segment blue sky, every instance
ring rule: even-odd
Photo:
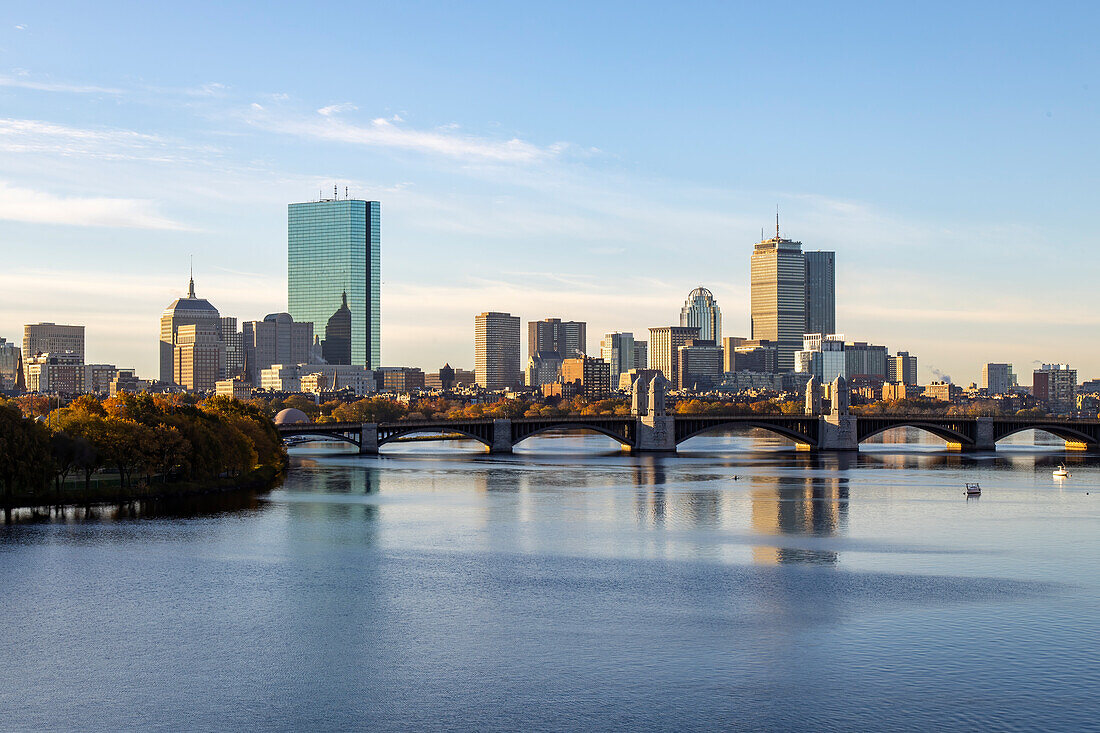
[[[673,324],[688,292],[700,283],[713,290],[723,310],[725,335],[748,335],[748,261],[753,244],[781,207],[784,231],[811,249],[837,250],[838,331],[919,355],[923,382],[946,373],[962,384],[977,379],[983,361],[1012,361],[1025,376],[1036,361],[1069,361],[1085,377],[1100,376],[1094,211],[1098,186],[1097,12],[1091,4],[860,4],[762,3],[628,4],[406,3],[345,5],[258,3],[13,3],[0,11],[0,336],[19,339],[24,322],[86,322],[89,358],[154,372],[159,311],[185,290],[189,255],[194,254],[197,290],[227,314],[247,321],[286,308],[286,205],[338,187],[383,203],[383,362],[389,364],[472,366],[472,315],[483,310],[508,310],[528,320],[551,316],[588,320],[591,351],[601,332]]]

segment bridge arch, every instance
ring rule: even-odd
[[[1006,426],[997,430],[994,437],[995,443],[1014,435],[1031,430],[1047,433],[1055,437],[1071,443],[1087,444],[1095,448],[1098,442],[1096,437],[1067,425],[1055,423],[1038,423],[1030,425],[1026,424]]]
[[[385,444],[395,443],[401,438],[417,434],[444,433],[461,435],[488,447],[492,448],[492,443],[483,436],[465,429],[457,427],[426,427],[413,425],[409,429],[401,430],[387,430],[384,438],[380,433],[377,445],[380,449]]]
[[[548,432],[572,432],[577,431],[597,433],[610,438],[627,447],[634,447],[635,442],[631,434],[619,434],[612,428],[584,422],[561,422],[535,426],[531,426],[518,434],[515,429],[516,423],[513,423],[513,438],[512,443],[513,447],[519,445],[531,437]]]
[[[758,428],[793,441],[800,447],[817,448],[817,437],[801,432],[796,428],[775,422],[737,419],[725,421],[707,423],[698,427],[694,426],[677,431],[676,440],[677,446],[694,437],[715,431],[733,428]]]
[[[285,443],[287,438],[317,438],[342,442],[350,444],[356,447],[361,447],[361,440],[347,433],[324,431],[323,425],[319,425],[320,430],[314,431],[304,430],[291,433],[281,433],[280,440]]]
[[[862,423],[858,432],[858,442],[862,444],[869,439],[891,430],[899,428],[914,428],[931,434],[944,440],[949,444],[970,445],[974,443],[973,437],[961,432],[939,424],[917,420],[904,420],[876,426],[864,429]]]

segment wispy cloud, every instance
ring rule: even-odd
[[[317,110],[318,114],[327,117],[345,111],[353,111],[359,109],[356,105],[349,103],[341,103],[339,104],[334,104],[323,107]]]
[[[79,226],[128,228],[164,230],[188,230],[186,226],[161,215],[155,202],[140,199],[63,197],[49,193],[13,186],[0,180],[0,220]]]
[[[355,124],[335,117],[337,112],[354,108],[349,105],[331,105],[318,110],[317,116],[301,117],[281,117],[252,107],[246,119],[250,124],[268,131],[324,141],[385,148],[408,150],[463,160],[499,163],[531,163],[556,157],[563,149],[562,144],[544,147],[517,138],[498,140],[459,133],[448,129],[430,130],[415,129],[402,125],[401,117],[377,118],[366,124]]]
[[[189,153],[200,152],[204,154],[215,152],[210,146],[197,147],[172,141],[157,135],[116,128],[79,128],[47,121],[23,119],[0,118],[0,151],[15,153],[42,153],[67,157],[85,157],[114,160],[143,160],[153,162],[190,162]]]
[[[28,77],[0,75],[0,87],[10,87],[52,92],[87,94],[111,94],[115,95],[124,93],[122,89],[92,85],[86,85],[33,79]],[[23,29],[22,25],[15,28]]]

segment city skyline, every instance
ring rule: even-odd
[[[848,335],[874,343],[901,344],[921,356],[922,383],[946,374],[963,383],[978,380],[981,363],[1073,362],[1083,375],[1100,373],[1100,348],[1078,334],[1100,322],[1087,279],[1095,261],[1088,194],[1096,160],[1088,133],[1097,122],[1085,73],[1098,54],[1084,33],[1088,20],[1023,8],[1028,23],[964,11],[947,33],[933,33],[895,9],[808,17],[784,25],[805,51],[765,62],[753,49],[714,44],[708,64],[737,74],[695,75],[700,58],[640,57],[640,29],[619,27],[620,39],[604,49],[594,39],[620,18],[609,11],[567,7],[542,30],[528,29],[520,36],[536,53],[514,68],[500,62],[519,48],[507,33],[485,22],[489,8],[461,14],[443,7],[416,42],[381,32],[378,45],[365,50],[332,23],[297,38],[296,53],[253,72],[234,62],[238,50],[210,52],[198,63],[184,63],[161,29],[197,29],[194,19],[167,9],[54,14],[27,5],[0,32],[0,237],[8,246],[0,286],[0,336],[16,341],[23,325],[43,321],[86,324],[90,360],[132,365],[148,376],[157,372],[147,345],[156,332],[146,316],[174,298],[192,252],[204,295],[243,321],[288,308],[270,295],[285,291],[285,205],[335,186],[387,206],[382,364],[472,363],[467,318],[486,309],[587,321],[594,334],[674,323],[676,302],[703,280],[723,304],[726,334],[747,334],[748,264],[737,253],[752,244],[778,201],[787,237],[839,255],[837,321]],[[630,83],[609,98],[597,79],[549,72],[556,63],[601,64],[625,57],[658,82],[649,92]],[[688,12],[662,30],[673,39],[715,40],[729,30],[733,15]],[[320,79],[302,59],[327,57],[334,49],[374,70],[368,80]],[[483,94],[454,95],[416,60],[439,43],[454,58],[452,73]],[[493,84],[511,87],[531,75],[577,104],[548,107],[535,96],[491,93]],[[105,42],[127,28],[166,58],[154,70],[135,63],[135,51]],[[750,35],[776,25],[776,11],[744,8],[735,20]],[[584,57],[573,62],[550,41],[568,27]],[[400,28],[409,10],[386,8],[371,18],[381,28]],[[623,260],[631,256],[662,263],[661,270],[623,272]],[[456,39],[455,27],[495,50],[479,57]],[[545,270],[537,260],[549,250],[575,264]],[[594,97],[608,102],[598,112],[565,112]],[[223,32],[243,35],[244,18],[225,18]],[[1060,297],[1060,318],[1050,324],[1047,300]],[[841,55],[835,38],[861,38]],[[768,116],[746,114],[748,105],[776,110]],[[881,54],[884,37],[903,53]],[[807,112],[820,122],[803,137]],[[73,54],[97,61],[76,67]],[[682,92],[670,81],[693,78]],[[966,55],[980,46],[982,63]]]

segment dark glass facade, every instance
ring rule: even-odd
[[[380,202],[347,199],[290,204],[288,208],[288,311],[295,321],[314,323],[314,333],[324,342],[329,342],[325,352],[342,362],[373,368],[380,366],[380,276]],[[330,323],[338,324],[340,333],[326,334]]]

